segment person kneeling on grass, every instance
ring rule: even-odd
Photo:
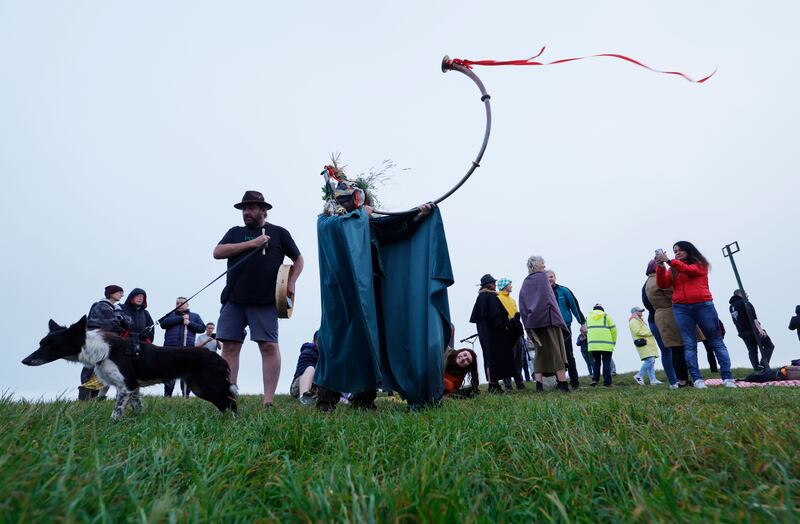
[[[467,348],[457,349],[448,348],[445,353],[444,360],[444,395],[451,395],[461,397],[472,397],[479,392],[478,387],[479,383],[477,361],[476,355],[473,350]],[[470,384],[467,388],[462,388],[464,380],[468,374]]]
[[[290,387],[290,395],[294,398],[298,399],[301,404],[305,406],[312,406],[315,402],[315,397],[312,391],[313,385],[313,379],[319,356],[317,345],[318,337],[318,331],[313,334],[313,342],[303,344],[300,353],[295,374]]]
[[[649,378],[651,386],[663,383],[655,378],[655,360],[658,355],[658,350],[654,335],[643,319],[642,314],[645,310],[637,306],[631,309],[631,315],[629,318],[629,326],[632,337],[642,363],[641,370],[633,377],[639,385],[645,385],[644,378],[646,374]]]

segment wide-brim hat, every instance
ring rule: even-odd
[[[484,286],[493,282],[496,282],[496,280],[493,276],[489,274],[486,274],[480,278],[480,286]]]
[[[266,202],[262,193],[257,191],[249,190],[244,193],[241,202],[234,204],[234,208],[241,210],[248,204],[255,204],[260,205],[264,207],[268,210],[272,208],[272,205]]]

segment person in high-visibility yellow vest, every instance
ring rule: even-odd
[[[593,373],[591,385],[596,386],[599,381],[602,362],[602,371],[604,382],[604,386],[608,387],[612,386],[611,359],[617,337],[617,330],[613,320],[605,311],[601,304],[596,304],[593,309],[587,316],[586,322],[588,349],[594,360]]]

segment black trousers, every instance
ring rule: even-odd
[[[608,351],[594,351],[589,353],[593,356],[594,361],[592,381],[596,383],[599,382],[601,367],[602,362],[602,372],[604,381],[604,385],[608,386],[612,384],[611,366],[612,352]]]
[[[527,355],[523,355],[524,351],[521,343],[519,339],[512,349],[515,368],[513,380],[519,388],[524,383],[522,376],[523,368],[527,369]],[[511,378],[505,378],[504,383],[506,389],[511,389],[512,385]]]
[[[78,387],[78,400],[83,401],[89,400],[95,398],[97,398],[99,394],[99,390],[94,390],[82,387]]]
[[[718,372],[718,367],[715,355],[713,349],[710,345],[708,340],[704,340],[703,344],[706,350],[709,367],[711,372]]]
[[[570,383],[572,387],[578,387],[579,381],[575,358],[573,353],[572,336],[571,327],[564,333],[564,340],[565,350],[567,357],[567,370],[569,377]],[[609,353],[610,358],[611,353]]]
[[[739,336],[744,342],[747,348],[749,359],[754,370],[762,368],[769,368],[769,365],[774,347],[771,343],[767,344],[767,341],[762,339],[762,345],[763,349],[760,362],[758,352],[759,352],[757,339],[755,334],[751,333],[746,333],[744,334],[739,334]]]
[[[684,350],[683,346],[671,347],[673,367],[676,374],[676,378],[680,381],[689,381],[688,370],[686,363]]]
[[[524,375],[526,381],[531,381],[531,378],[529,370],[529,358],[527,344],[520,340],[521,358],[521,364]]]

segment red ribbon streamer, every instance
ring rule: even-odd
[[[613,53],[603,53],[580,57],[567,58],[549,62],[539,62],[534,60],[543,54],[545,47],[543,47],[538,54],[527,59],[499,61],[491,60],[479,60],[475,61],[466,59],[452,59],[452,63],[471,69],[474,66],[503,66],[507,65],[520,66],[541,66],[561,64],[574,61],[597,57],[608,57],[620,59],[657,73],[673,75],[679,76],[690,82],[697,83],[704,83],[716,73],[716,69],[710,74],[696,81],[682,72],[674,71],[667,71],[655,69],[634,59],[624,55]]]

